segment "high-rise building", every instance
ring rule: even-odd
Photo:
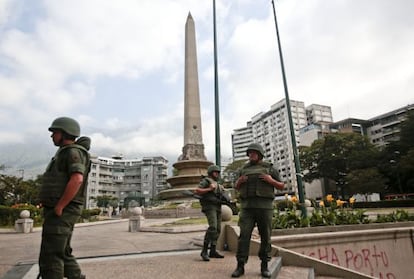
[[[249,144],[252,143],[253,138],[252,129],[252,124],[249,120],[246,127],[241,128],[233,130],[232,137],[232,153],[233,161],[237,160],[246,159],[246,150]]]
[[[333,121],[331,107],[323,105],[315,104],[313,104],[306,107],[306,112],[307,122],[308,124],[321,123],[332,123]]]
[[[150,157],[145,157],[141,159],[125,159],[121,156],[113,156],[112,158],[102,157],[92,157],[91,171],[88,180],[88,188],[86,202],[86,208],[92,208],[96,206],[98,196],[110,196],[118,199],[120,205],[123,206],[124,199],[128,197],[135,200],[141,204],[148,204],[150,200],[156,197],[160,190],[164,189],[167,185],[166,179],[168,172],[168,160],[162,156]]]

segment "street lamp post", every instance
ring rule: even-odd
[[[283,80],[285,95],[287,111],[288,115],[289,123],[291,138],[293,152],[295,167],[297,180],[298,192],[301,210],[302,212],[302,216],[306,217],[306,209],[304,206],[304,195],[301,170],[297,147],[296,144],[296,140],[292,118],[288,89],[285,71],[281,46],[279,33],[276,14],[275,5],[273,0],[272,2],[274,17],[276,32],[281,68]]]
[[[220,129],[219,106],[219,100],[218,77],[218,73],[217,56],[217,52],[216,19],[216,11],[215,0],[213,0],[213,19],[214,41],[214,65],[215,81],[214,85],[215,91],[215,153],[216,164],[221,170],[221,161],[220,140]]]

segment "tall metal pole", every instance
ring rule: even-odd
[[[219,100],[218,77],[217,55],[217,51],[216,20],[216,11],[215,0],[213,0],[213,15],[214,37],[214,65],[215,83],[214,81],[215,87],[214,85],[215,91],[215,154],[216,164],[221,170],[221,164],[220,141],[220,129],[219,106]]]
[[[299,158],[296,143],[296,139],[292,117],[290,102],[287,83],[284,65],[282,52],[279,33],[276,15],[275,5],[273,0],[272,1],[273,11],[278,45],[280,61],[283,80],[285,95],[287,111],[288,115],[290,130],[292,145],[294,159],[296,174],[298,188],[298,192],[301,210],[302,212],[302,216],[306,217],[306,209],[304,205],[304,196],[302,178]]]

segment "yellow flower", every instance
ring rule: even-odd
[[[326,200],[329,202],[332,202],[333,200],[333,196],[330,194],[326,196]]]
[[[336,203],[338,207],[342,207],[345,202],[340,200],[339,198],[337,201],[336,199]]]
[[[352,205],[355,201],[355,198],[353,197],[352,196],[349,200],[349,201]]]
[[[298,202],[298,198],[296,196],[292,196],[291,200],[293,203],[297,203]]]
[[[325,205],[324,206],[324,201],[320,201],[319,204],[320,207],[324,207]]]

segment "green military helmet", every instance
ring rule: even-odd
[[[263,148],[260,144],[256,143],[251,143],[248,147],[246,151],[247,156],[250,150],[253,150],[259,153],[259,155],[263,158],[265,153]]]
[[[208,175],[211,175],[212,172],[216,171],[220,173],[220,168],[216,165],[210,165],[207,170]]]
[[[80,135],[80,127],[79,123],[75,120],[71,118],[67,117],[59,117],[54,120],[51,125],[48,129],[49,131],[60,130],[64,131],[67,134],[72,136],[79,137]]]

